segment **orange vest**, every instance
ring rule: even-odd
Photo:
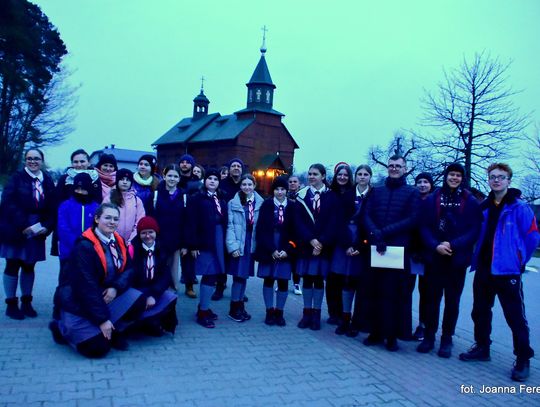
[[[102,243],[93,231],[92,228],[89,228],[83,232],[82,236],[86,238],[91,241],[103,267],[105,275],[107,274],[107,265],[105,253],[103,249]],[[127,261],[127,252],[126,247],[124,241],[118,233],[114,232],[115,239],[118,244],[122,258],[122,264],[118,272],[121,273],[124,271]]]

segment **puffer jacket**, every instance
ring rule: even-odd
[[[239,193],[236,193],[232,200],[228,204],[228,223],[226,235],[226,244],[227,252],[231,253],[237,250],[240,252],[240,256],[244,255],[244,248],[246,236],[246,218],[244,208],[241,203]],[[263,202],[263,198],[256,192],[254,192],[254,220],[251,247],[251,252],[254,253],[256,248],[256,227],[260,208]]]
[[[145,216],[145,211],[143,203],[136,193],[134,189],[131,189],[122,193],[124,203],[120,208],[120,219],[117,231],[128,244],[137,236],[137,225],[140,219]],[[103,202],[110,202],[110,195],[105,198]]]
[[[73,196],[60,204],[58,211],[58,221],[57,225],[58,241],[58,251],[60,259],[66,259],[70,256],[78,237],[87,229],[93,225],[94,219],[94,215],[99,205],[93,201],[83,204],[78,202]]]
[[[523,272],[534,251],[539,245],[540,237],[535,216],[531,208],[519,198],[520,191],[512,188],[507,192],[510,196],[503,208],[498,221],[493,242],[493,255],[491,265],[491,274],[496,275],[517,275]],[[471,271],[475,271],[478,267],[480,253],[486,234],[488,214],[488,204],[493,198],[493,193],[490,194],[482,206],[484,219],[478,242],[476,246],[472,264]]]

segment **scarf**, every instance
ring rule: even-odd
[[[97,181],[100,177],[96,169],[76,170],[78,169],[73,168],[69,168],[66,172],[67,176],[65,182],[66,185],[72,185],[74,181],[74,177],[79,174],[81,173],[85,173],[89,175],[90,175],[92,182],[93,183]]]
[[[134,172],[133,178],[136,183],[142,186],[151,186],[154,180],[154,179],[153,175],[150,175],[147,179],[143,179],[139,173],[140,172],[136,172],[135,174]]]
[[[96,169],[97,174],[98,173],[100,180],[103,184],[108,186],[109,188],[114,186],[116,181],[116,171],[111,173],[105,173],[100,170],[101,169]]]

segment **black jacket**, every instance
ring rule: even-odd
[[[307,193],[309,186],[300,191],[297,197],[297,201],[295,215],[295,221],[296,237],[298,241],[298,256],[308,257],[312,255],[313,248],[309,242],[313,239],[317,239],[324,246],[320,256],[330,257],[333,251],[337,236],[337,226],[339,208],[337,198],[334,192],[329,190],[321,195],[321,200],[320,213],[314,218],[311,210],[312,205]]]
[[[483,219],[483,216],[479,204],[469,191],[463,189],[459,198],[460,203],[459,208],[450,209],[445,227],[446,231],[442,231],[440,226],[442,209],[441,206],[441,188],[433,193],[423,202],[422,209],[422,218],[421,233],[425,251],[424,256],[425,263],[432,264],[437,261],[446,259],[451,260],[454,267],[466,267],[470,265],[474,246],[478,237]],[[449,257],[440,255],[435,251],[441,241],[449,241],[453,254]]]
[[[222,193],[223,193],[223,199],[227,202],[228,202],[233,199],[233,198],[238,191],[240,191],[240,182],[236,183],[233,180],[229,175],[228,177],[223,180],[220,181],[219,188]]]
[[[215,240],[216,242],[215,230],[217,211],[214,199],[207,194],[206,190],[204,190],[188,198],[187,205],[187,247],[191,250],[211,251],[215,249]],[[220,203],[222,215],[218,218],[223,230],[223,240],[225,240],[225,235],[227,227],[227,203],[221,198]]]
[[[163,182],[158,186],[157,197],[155,208],[155,217],[158,223],[160,230],[160,239],[163,249],[169,253],[169,254],[181,248],[186,247],[186,236],[187,196],[178,188],[176,196],[172,199]]]
[[[131,243],[134,249],[133,262],[133,280],[132,287],[137,289],[143,293],[146,297],[151,296],[158,299],[172,283],[171,278],[170,270],[167,264],[167,254],[162,250],[159,239],[155,242],[155,250],[153,254],[154,260],[154,279],[147,278],[145,267],[147,254],[138,235]]]
[[[44,170],[42,186],[44,197],[37,206],[34,197],[33,178],[23,169],[14,173],[4,188],[0,205],[0,241],[13,244],[22,243],[27,239],[22,233],[22,231],[36,222],[40,222],[51,233],[56,223],[55,195],[54,191],[55,187],[51,177]],[[36,238],[45,240],[46,235],[42,235]]]
[[[133,271],[131,261],[128,254],[126,265],[122,273],[105,273],[102,263],[91,241],[81,235],[77,242],[68,263],[67,280],[66,284],[59,288],[60,306],[63,310],[86,318],[97,326],[110,319],[110,312],[103,298],[103,291],[107,288],[112,287],[117,289],[117,297],[127,290],[131,285],[133,277]]]
[[[277,250],[279,251],[284,250],[288,255],[287,259],[291,259],[295,251],[294,234],[295,236],[294,226],[295,204],[292,200],[287,200],[287,205],[284,211],[284,219],[283,224],[279,225],[275,216],[275,207],[273,198],[269,198],[263,202],[260,208],[256,231],[256,244],[255,259],[260,262],[265,263],[273,263],[272,254]],[[278,228],[280,235],[280,240],[277,247],[274,240],[274,228]]]
[[[406,184],[405,177],[396,180],[387,178],[384,185],[375,187],[371,191],[370,196],[366,203],[366,210],[363,218],[364,224],[371,238],[372,244],[385,244],[389,246],[397,246],[408,247],[410,240],[412,231],[417,223],[417,216],[420,202],[418,190],[414,187]]]

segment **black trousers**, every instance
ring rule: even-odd
[[[397,338],[400,334],[400,320],[402,300],[402,293],[406,286],[406,279],[408,276],[404,270],[397,269],[372,268],[373,312],[370,319],[371,325],[371,333],[375,336],[383,338]]]
[[[498,296],[506,321],[511,329],[513,337],[514,354],[519,358],[527,360],[534,356],[534,352],[530,345],[528,324],[525,313],[523,290],[521,275],[499,276],[493,276],[488,268],[480,267],[476,272],[473,283],[473,293],[474,297],[472,315],[474,323],[474,336],[478,345],[487,347],[491,344],[490,336],[492,328],[492,310],[496,296]]]
[[[342,293],[345,283],[345,276],[337,273],[330,272],[327,277],[326,284],[326,300],[328,308],[328,313],[330,317],[341,318],[343,312]]]
[[[426,335],[433,339],[438,329],[440,313],[440,305],[443,294],[445,300],[442,327],[442,336],[453,336],[455,333],[455,328],[458,321],[460,300],[463,290],[466,274],[466,267],[454,267],[449,259],[440,259],[432,264],[426,265],[425,273],[426,307],[426,320],[424,321],[426,326]]]

